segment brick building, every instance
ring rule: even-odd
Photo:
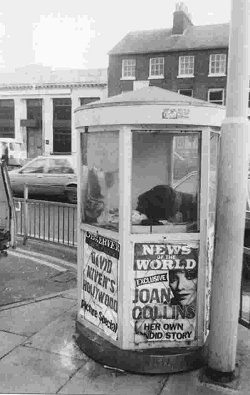
[[[182,2],[176,4],[176,8],[173,14],[173,26],[169,28],[156,30],[129,32],[109,53],[108,90],[108,96],[119,94],[125,91],[134,90],[140,87],[152,85],[204,100],[219,104],[225,104],[226,92],[229,34],[229,23],[200,26],[194,26],[186,7]]]

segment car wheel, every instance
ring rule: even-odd
[[[68,202],[72,204],[76,204],[77,202],[77,190],[76,186],[71,186],[73,187],[67,187],[69,188],[66,193],[66,197]]]

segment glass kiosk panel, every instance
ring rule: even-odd
[[[158,131],[133,131],[132,149],[133,153],[132,158],[132,233],[176,233],[199,232],[199,227],[200,171],[200,148],[201,142],[200,133],[190,132],[175,133],[174,132]]]
[[[110,229],[118,232],[119,228],[119,132],[108,132],[104,132],[82,133],[81,138],[82,165],[83,181],[81,187],[81,195],[83,206],[81,216],[82,222],[103,228]]]

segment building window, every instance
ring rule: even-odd
[[[71,129],[54,128],[53,133],[53,151],[54,153],[58,153],[71,154]]]
[[[221,75],[225,75],[226,73],[226,54],[212,54],[211,56],[210,54],[209,73],[210,76]]]
[[[71,153],[71,98],[61,98],[59,99],[53,99],[53,153]]]
[[[122,79],[135,79],[136,59],[123,59],[122,62]]]
[[[178,76],[185,77],[193,77],[194,75],[194,56],[180,56],[179,59],[179,72]]]
[[[0,137],[4,138],[14,138],[15,136],[15,109],[14,100],[0,100]]]
[[[178,93],[182,95],[187,95],[185,96],[193,97],[193,90],[191,89],[179,89]]]
[[[212,103],[223,105],[224,103],[224,89],[209,89],[208,94],[208,100],[211,104]]]
[[[97,101],[101,100],[100,99],[100,97],[80,97],[80,104],[81,106],[84,105]]]
[[[160,58],[150,58],[150,63],[149,78],[164,78],[164,58],[162,57],[158,57]]]
[[[71,99],[69,98],[63,98],[61,99],[53,99],[53,112],[54,120],[71,120]]]

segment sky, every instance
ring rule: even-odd
[[[0,72],[12,72],[21,67],[32,64],[40,64],[54,69],[59,68],[83,69],[94,68],[106,68],[108,64],[108,53],[129,31],[165,28],[171,28],[176,0],[128,0],[124,1],[118,0],[0,0]],[[201,25],[230,22],[231,0],[184,0],[194,25]]]

